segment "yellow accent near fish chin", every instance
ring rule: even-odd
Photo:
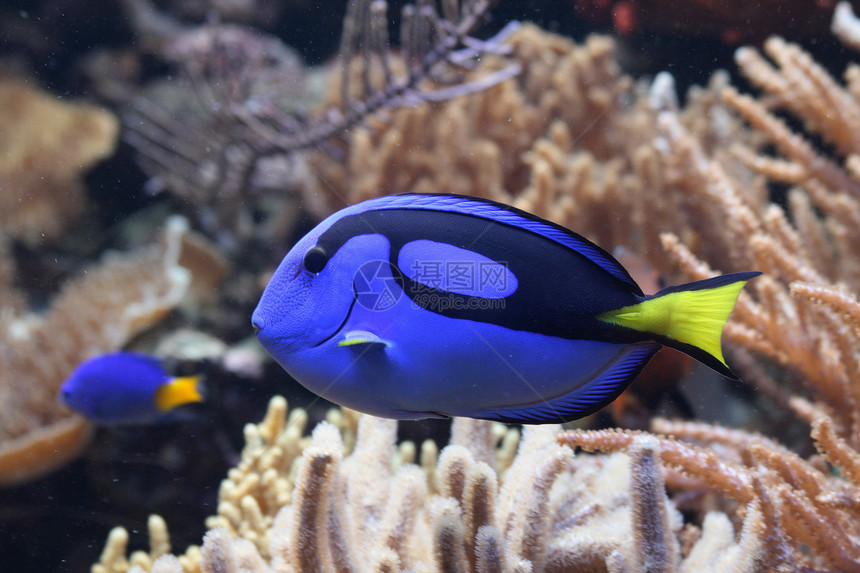
[[[154,395],[155,404],[159,411],[166,412],[186,403],[202,401],[202,397],[198,389],[199,376],[191,376],[189,377],[178,377],[158,388]]]
[[[721,349],[721,338],[722,330],[746,281],[738,281],[725,285],[708,289],[677,291],[636,304],[602,314],[596,317],[600,320],[639,331],[663,336],[702,349],[725,365]]]
[[[344,347],[375,342],[378,342],[372,339],[366,338],[352,338],[339,341],[337,344],[338,347]]]

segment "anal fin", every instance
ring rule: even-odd
[[[611,402],[626,389],[657,351],[661,348],[660,344],[653,342],[645,342],[632,345],[625,349],[613,363],[584,385],[564,395],[545,401],[519,407],[504,408],[475,412],[474,417],[509,423],[526,424],[540,424],[561,423],[584,417],[597,411]]]

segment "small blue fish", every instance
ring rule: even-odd
[[[171,377],[164,369],[159,360],[149,356],[130,352],[118,352],[95,357],[80,364],[60,388],[60,398],[70,408],[82,414],[94,423],[106,425],[133,424],[145,424],[158,421],[174,408],[181,405],[202,400],[198,387],[198,377]]]
[[[338,404],[378,416],[401,419],[462,416],[514,423],[557,423],[589,415],[618,397],[662,345],[676,348],[726,376],[735,378],[721,356],[721,331],[744,284],[760,272],[737,273],[668,288],[646,297],[624,268],[607,252],[571,231],[510,206],[466,196],[401,194],[369,200],[332,214],[297,243],[284,258],[264,292],[252,318],[260,342],[288,373],[310,390]]]

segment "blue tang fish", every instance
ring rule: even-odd
[[[324,220],[289,251],[269,282],[251,319],[261,343],[283,368],[305,387],[335,403],[377,416],[401,419],[462,416],[514,423],[556,423],[587,416],[617,398],[663,345],[678,349],[728,377],[734,378],[721,353],[721,331],[745,282],[761,273],[735,273],[665,289],[646,297],[627,272],[608,252],[565,228],[506,205],[472,197],[438,194],[404,194],[377,198],[345,208]]]
[[[188,403],[202,401],[198,386],[198,376],[172,378],[157,359],[146,355],[128,352],[117,352],[96,357],[86,361],[78,366],[60,388],[60,398],[69,408],[82,414],[92,422],[103,425],[142,424],[156,422],[175,407]]]

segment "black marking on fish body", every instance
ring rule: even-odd
[[[433,193],[425,194],[403,193],[380,197],[362,203],[366,211],[389,209],[426,209],[444,212],[459,212],[519,228],[545,237],[577,251],[623,283],[640,297],[643,293],[624,267],[608,252],[581,236],[562,226],[506,204],[480,198],[455,194]]]
[[[345,317],[341,323],[331,334],[321,341],[314,345],[314,347],[318,347],[330,340],[345,327],[351,316],[354,307],[358,297],[357,293],[353,292],[353,298]]]
[[[332,257],[352,237],[367,234],[381,234],[391,242],[390,263],[396,267],[400,250],[409,242],[422,239],[445,243],[473,251],[506,265],[519,282],[516,291],[503,299],[505,304],[488,308],[477,303],[486,299],[432,288],[415,281],[405,273],[401,273],[403,292],[419,305],[435,296],[447,298],[449,302],[443,309],[432,305],[425,309],[447,317],[494,324],[512,329],[571,339],[604,339],[618,342],[642,340],[643,335],[596,320],[596,315],[641,301],[641,292],[619,264],[602,249],[562,227],[557,227],[608,257],[630,281],[615,276],[578,251],[531,230],[474,214],[445,210],[394,207],[374,209],[343,217],[332,224],[318,239],[318,244]]]

